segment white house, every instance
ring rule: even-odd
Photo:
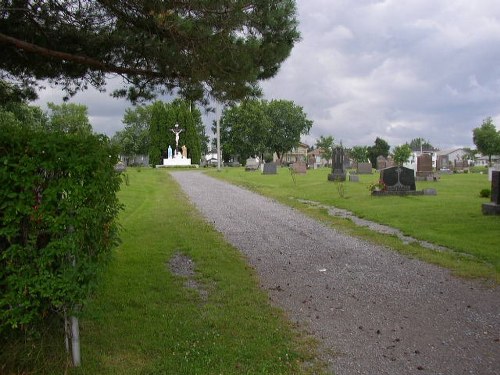
[[[439,169],[453,167],[459,163],[461,163],[464,161],[464,157],[468,155],[468,152],[463,148],[455,148],[451,149],[443,150],[437,152],[437,162],[436,167]]]
[[[489,156],[480,156],[475,158],[474,162],[476,166],[489,166]],[[500,163],[500,155],[493,155],[492,154],[491,159],[492,164],[496,164]]]

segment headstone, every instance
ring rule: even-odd
[[[273,162],[269,163],[265,163],[263,167],[263,174],[267,175],[272,174],[277,174],[277,164]]]
[[[428,172],[432,173],[433,169],[432,160],[432,156],[428,154],[422,154],[417,157],[417,172]]]
[[[367,162],[369,163],[364,162],[366,163],[358,163],[357,172],[357,174],[372,174],[372,167],[371,163]]]
[[[488,215],[500,215],[500,171],[492,171],[491,194],[491,202],[482,204],[482,210],[483,214]]]
[[[346,181],[346,173],[344,169],[344,152],[343,148],[339,146],[335,148],[333,154],[333,158],[332,173],[328,175],[328,181]]]
[[[381,155],[379,156],[378,156],[376,160],[376,164],[377,170],[381,170],[386,168],[388,167],[387,163],[387,159],[383,156]]]
[[[126,171],[127,168],[124,162],[120,161],[115,165],[114,170],[117,172],[122,172]]]
[[[293,172],[301,174],[306,174],[307,170],[307,166],[305,162],[301,161],[297,161],[291,165],[291,168]]]
[[[352,182],[359,182],[359,176],[355,174],[350,174],[349,177],[349,181]]]
[[[462,170],[468,167],[468,162],[466,161],[459,160],[455,160],[454,163],[455,170]]]
[[[488,180],[491,181],[492,181],[492,172],[495,171],[500,171],[500,164],[496,164],[488,168]]]
[[[413,169],[400,166],[395,167],[391,167],[384,169],[380,171],[380,180],[384,183],[386,187],[386,191],[391,192],[405,192],[416,191],[415,178]]]
[[[433,167],[432,156],[428,154],[422,154],[417,157],[417,162],[416,181],[437,181],[437,175],[435,175],[433,171]]]
[[[426,195],[437,195],[437,193],[436,189],[430,188],[426,189],[423,189],[423,194]]]
[[[245,171],[254,171],[258,170],[259,164],[258,160],[254,158],[248,158],[246,161]]]

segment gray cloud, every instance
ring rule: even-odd
[[[288,98],[302,106],[314,123],[308,141],[312,143],[319,135],[331,135],[349,145],[369,145],[378,136],[384,138],[392,145],[397,145],[418,137],[429,139],[435,146],[444,148],[461,145],[472,146],[472,129],[489,116],[500,118],[500,51],[497,47],[500,41],[500,4],[496,1],[358,1],[298,0],[298,4],[303,39],[295,48],[277,76],[264,84],[267,98]]]

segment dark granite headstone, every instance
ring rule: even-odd
[[[488,215],[486,214],[495,215],[500,215],[500,171],[492,171],[491,194],[491,203],[486,203],[482,205],[482,210],[483,214]]]
[[[264,166],[263,170],[263,174],[267,175],[270,174],[277,174],[277,164],[273,162],[269,163],[265,163]]]
[[[392,167],[384,169],[380,171],[380,180],[384,183],[386,187],[386,191],[391,192],[403,192],[416,191],[415,178],[414,174],[414,170],[406,167],[399,166],[397,167]]]
[[[307,166],[305,162],[301,161],[297,161],[291,165],[291,168],[293,172],[301,174],[306,174],[307,170]]]
[[[496,204],[500,204],[500,171],[493,171],[492,174],[491,196],[491,202],[495,203]]]
[[[335,148],[333,154],[333,158],[332,173],[328,175],[328,181],[346,181],[346,173],[344,169],[344,152],[343,148],[339,146]]]

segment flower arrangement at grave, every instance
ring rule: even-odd
[[[378,191],[386,191],[387,189],[387,187],[385,183],[381,180],[379,180],[379,181],[375,183],[371,183],[368,188],[371,192]]]

